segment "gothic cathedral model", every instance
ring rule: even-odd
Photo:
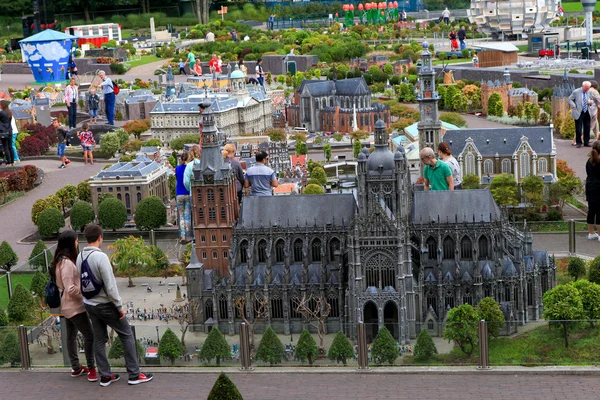
[[[441,123],[438,117],[438,104],[439,96],[435,87],[435,73],[432,63],[432,54],[424,42],[423,50],[421,54],[421,66],[418,72],[420,83],[417,98],[419,104],[420,114],[420,120],[417,126],[419,134],[421,148],[430,147],[436,150],[438,145],[441,141]]]

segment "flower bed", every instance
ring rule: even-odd
[[[0,171],[0,204],[5,204],[6,199],[10,197],[12,193],[24,192],[33,189],[34,183],[38,178],[38,168],[32,165],[25,165],[20,168]]]
[[[46,127],[38,123],[36,124],[29,124],[25,126],[25,130],[30,136],[26,137],[20,144],[20,155],[25,156],[38,156],[49,150],[50,147],[58,143],[58,138],[55,130],[52,126]]]

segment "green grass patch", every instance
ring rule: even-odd
[[[570,204],[574,206],[579,209],[583,209],[585,208],[585,204],[584,204],[576,199],[576,198],[572,196],[568,196],[565,201]]]
[[[529,46],[527,45],[517,45],[519,46],[515,46],[519,49],[519,52],[528,52],[529,50]]]
[[[558,221],[536,222],[529,222],[529,220],[527,224],[529,229],[533,232],[568,232],[569,229],[567,221]],[[583,222],[576,222],[575,227],[576,231],[583,231],[587,229],[587,224]]]
[[[572,2],[564,3],[563,1],[562,6],[567,13],[570,12],[583,12],[583,8],[581,3],[579,2]],[[600,3],[596,3],[595,11],[600,11]]]
[[[162,60],[164,60],[160,58],[153,55],[144,55],[138,60],[136,60],[129,62],[126,63],[132,68],[143,65]],[[165,60],[166,64],[167,60]]]
[[[439,60],[433,61],[432,64],[435,65],[458,64],[459,63],[471,63],[471,61],[470,59],[460,58],[456,58],[458,59]]]
[[[33,273],[12,273],[11,276],[13,290],[19,283],[28,289],[30,288],[32,279],[33,279],[34,275]],[[8,291],[8,281],[6,275],[0,275],[0,306],[5,310],[9,302]]]

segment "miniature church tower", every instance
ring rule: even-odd
[[[424,43],[421,59],[422,64],[418,73],[420,84],[417,100],[419,102],[420,116],[420,120],[417,126],[419,133],[421,148],[430,147],[435,150],[441,141],[441,123],[438,117],[438,102],[439,96],[435,88],[435,72],[432,65],[432,54]]]
[[[236,64],[233,73],[232,71],[229,78],[230,82],[231,93],[232,97],[239,98],[247,97],[249,96],[246,84],[245,77],[244,73],[240,70],[238,65]]]

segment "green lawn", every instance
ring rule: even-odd
[[[460,58],[456,59],[452,59],[443,60],[437,60],[432,62],[433,65],[445,65],[450,64],[467,63],[471,63],[473,62],[469,59]]]
[[[27,288],[29,288],[34,275],[33,273],[12,273],[11,276],[13,290],[19,283],[23,285]],[[8,295],[8,288],[6,275],[0,275],[0,306],[5,310],[9,300]]]
[[[153,55],[143,55],[140,60],[131,61],[126,63],[132,68],[135,67],[162,60],[162,59]],[[166,64],[166,59],[165,62]]]
[[[565,12],[583,12],[583,8],[581,3],[579,2],[571,2],[567,3],[563,2],[562,7],[564,8]],[[596,3],[595,11],[600,11],[600,3]]]
[[[530,222],[529,220],[527,224],[529,229],[533,232],[568,232],[568,221],[560,221]],[[586,223],[582,222],[576,222],[576,231],[584,231],[587,227]]]

